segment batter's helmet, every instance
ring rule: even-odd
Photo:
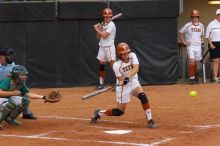
[[[119,43],[117,46],[116,51],[119,56],[121,55],[119,54],[127,53],[131,51],[127,43]]]
[[[196,17],[194,16],[199,17],[200,15],[200,14],[198,10],[193,10],[191,13],[191,17]]]
[[[21,65],[15,65],[12,69],[11,75],[12,73],[12,79],[20,79],[18,78],[19,76],[20,75],[27,75],[28,73],[27,69],[23,66]]]
[[[102,13],[103,17],[112,17],[113,15],[113,13],[111,9],[109,8],[105,8]]]

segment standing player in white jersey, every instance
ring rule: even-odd
[[[150,128],[156,128],[156,125],[152,118],[152,115],[148,99],[139,83],[137,74],[139,70],[139,62],[137,58],[135,53],[132,53],[127,43],[119,43],[117,46],[117,55],[119,56],[119,60],[114,63],[113,68],[115,74],[117,79],[116,95],[117,99],[117,107],[115,108],[110,109],[106,110],[95,110],[91,120],[91,123],[96,124],[98,119],[102,116],[120,116],[124,114],[126,108],[126,104],[131,101],[130,100],[132,95],[136,97],[140,100],[146,116],[149,129]]]
[[[201,60],[202,58],[202,52],[201,45],[203,44],[204,40],[204,29],[203,24],[199,22],[199,19],[200,15],[198,10],[193,10],[191,13],[191,19],[192,21],[187,23],[181,28],[179,32],[180,38],[184,45],[186,45],[188,57],[188,72],[190,80],[190,84],[195,84],[196,82],[195,77],[197,70],[197,62]]]
[[[104,81],[106,73],[105,67],[106,63],[110,63],[111,68],[116,59],[115,47],[114,43],[116,32],[116,27],[114,23],[114,22],[111,21],[111,17],[113,16],[112,10],[108,8],[105,9],[104,9],[102,14],[104,18],[103,22],[98,24],[94,25],[94,28],[96,32],[97,39],[99,39],[99,50],[97,58],[99,61],[99,77],[100,85],[96,88],[99,90],[104,88]]]

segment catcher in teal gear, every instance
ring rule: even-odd
[[[23,66],[19,65],[15,65],[12,69],[11,76],[4,79],[0,81],[0,129],[2,129],[3,128],[2,123],[4,121],[14,125],[20,125],[20,123],[16,119],[26,106],[28,106],[30,102],[29,98],[25,97],[27,96],[33,99],[42,99],[47,102],[47,96],[40,95],[32,93],[30,93],[28,88],[25,83],[28,73],[27,69]],[[58,102],[58,100],[55,101]]]

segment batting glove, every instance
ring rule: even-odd
[[[125,86],[129,81],[129,77],[125,77],[123,82]]]

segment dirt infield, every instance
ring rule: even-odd
[[[95,125],[89,124],[90,118],[95,108],[99,108],[104,109],[114,107],[115,103],[115,93],[111,91],[106,92],[90,99],[85,101],[81,101],[81,96],[93,91],[95,87],[87,87],[65,88],[59,89],[63,96],[61,103],[50,104],[50,103],[45,104],[39,100],[32,100],[31,107],[32,111],[38,116],[38,120],[24,120],[19,117],[18,120],[22,122],[22,126],[15,126],[4,124],[4,129],[0,131],[0,145],[14,146],[17,144],[24,146],[36,146],[40,145],[55,146],[64,146],[71,145],[82,146],[95,145],[99,146],[103,145],[108,146],[121,145],[144,146],[160,145],[165,146],[202,146],[206,145],[213,146],[220,146],[220,84],[212,84],[184,85],[179,85],[147,86],[143,87],[150,100],[153,116],[157,124],[158,128],[153,130],[146,128],[146,120],[141,106],[138,100],[134,97],[127,107],[126,113],[121,117],[104,117]],[[104,133],[108,130],[131,130],[130,133],[118,135]],[[33,93],[45,94],[54,89],[31,89]],[[190,90],[196,90],[199,96],[191,97],[188,94]]]

